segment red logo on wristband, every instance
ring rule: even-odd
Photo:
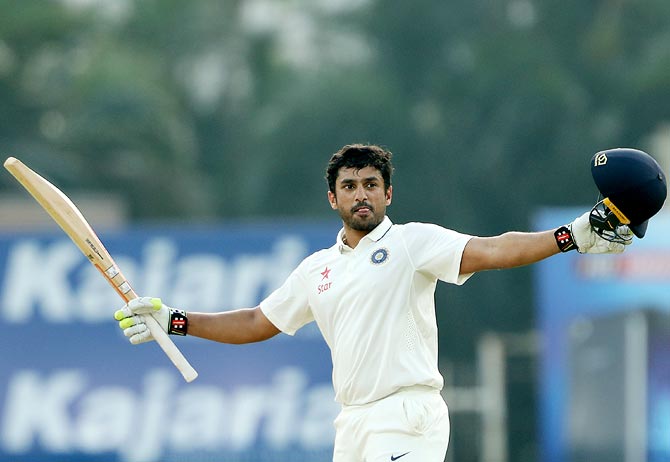
[[[570,241],[570,234],[566,231],[559,231],[556,235],[556,239],[562,244],[564,244]]]

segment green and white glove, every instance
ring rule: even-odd
[[[187,314],[182,310],[175,309],[163,304],[160,298],[145,297],[141,297],[132,300],[114,313],[114,318],[119,322],[119,326],[132,344],[138,344],[154,340],[154,338],[144,321],[142,316],[153,316],[163,330],[169,334],[186,336],[188,324]]]
[[[632,241],[632,231],[624,226],[619,228],[618,233],[627,237],[631,237],[625,243],[609,241],[603,238],[595,232],[590,223],[589,218],[591,212],[586,212],[567,226],[579,253],[601,254],[604,253],[622,253],[625,249],[626,245],[629,245]]]

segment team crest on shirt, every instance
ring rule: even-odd
[[[371,263],[375,265],[379,265],[383,264],[388,261],[389,255],[389,250],[385,248],[379,248],[373,252],[370,259]]]

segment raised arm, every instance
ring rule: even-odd
[[[511,268],[531,264],[560,252],[554,237],[554,230],[534,233],[509,232],[493,237],[473,237],[467,244],[462,255],[460,274],[467,274],[485,270]]]
[[[563,251],[577,250],[581,253],[620,253],[631,240],[622,243],[606,240],[593,230],[589,221],[590,212],[586,212],[568,225],[552,230],[537,232],[509,232],[493,237],[473,237],[465,247],[461,261],[460,274],[467,274],[484,270],[509,268],[527,265],[537,262]],[[626,228],[621,231],[631,235],[630,231]]]
[[[210,313],[188,312],[188,334],[194,336],[223,343],[236,344],[252,343],[266,340],[280,333],[279,329],[271,323],[259,307],[216,313]]]
[[[139,315],[152,315],[166,332],[173,335],[190,335],[223,343],[236,344],[252,343],[269,339],[280,332],[267,318],[259,307],[215,313],[187,312],[166,306],[159,298],[141,297],[131,301],[122,308],[113,313],[125,335],[134,344],[142,343],[153,340],[151,333],[142,319]]]

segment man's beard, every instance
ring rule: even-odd
[[[346,227],[356,231],[369,232],[376,228],[383,220],[384,216],[377,216],[373,207],[367,203],[362,203],[354,207],[350,210],[346,212],[340,209],[339,212],[341,218]],[[357,208],[367,207],[370,211],[370,215],[366,218],[362,218],[354,214]]]

